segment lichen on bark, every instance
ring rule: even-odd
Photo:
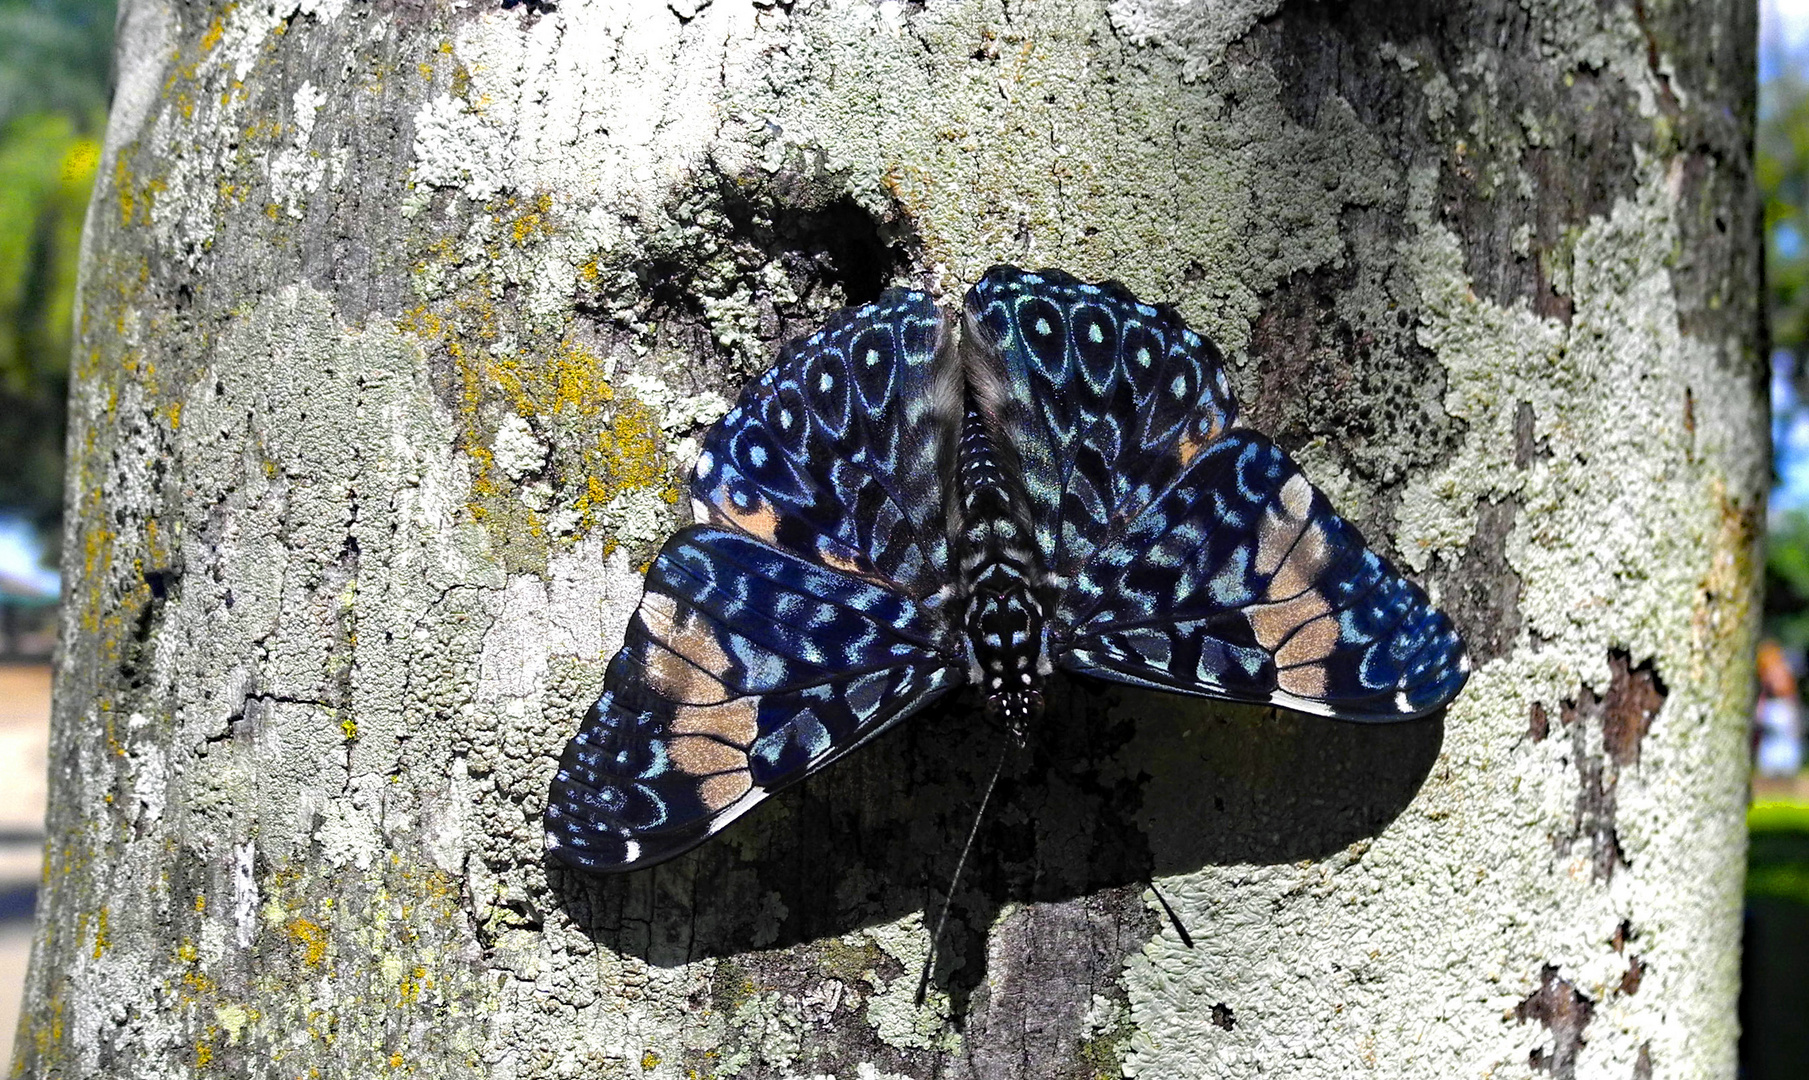
[[[1725,1075],[1732,1052],[1744,711],[1764,431],[1756,340],[1755,219],[1746,192],[1751,13],[1642,4],[1311,4],[714,2],[223,6],[131,0],[122,9],[120,86],[86,241],[71,426],[69,598],[56,696],[50,849],[17,1072],[23,1075],[970,1076]],[[925,1006],[912,1000],[934,916],[998,738],[958,701],[930,711],[676,863],[616,879],[582,879],[543,859],[538,820],[556,752],[597,689],[659,540],[686,515],[681,484],[699,435],[784,338],[894,282],[923,284],[947,303],[998,260],[1119,279],[1219,340],[1252,423],[1275,434],[1376,544],[1422,575],[1478,648],[1473,685],[1444,718],[1377,729],[1076,683],[1006,773],[956,897]]]

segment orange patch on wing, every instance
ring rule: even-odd
[[[679,654],[655,641],[648,645],[641,661],[648,685],[659,695],[669,701],[688,706],[710,706],[719,704],[732,695],[719,678],[699,669]]]
[[[693,775],[705,775],[734,770],[745,770],[747,766],[747,753],[704,735],[681,735],[668,740],[668,753],[672,764],[681,771]]]
[[[1189,432],[1180,439],[1177,446],[1177,454],[1181,465],[1185,468],[1198,454],[1206,445],[1208,440],[1196,438],[1193,433]]]
[[[1309,590],[1290,599],[1277,603],[1254,605],[1246,609],[1246,615],[1255,636],[1265,649],[1273,651],[1297,627],[1328,613],[1331,609],[1324,596],[1316,590]]]
[[[1253,568],[1256,573],[1262,575],[1273,575],[1290,551],[1305,524],[1303,520],[1276,513],[1272,509],[1264,513],[1257,530],[1257,550]]]
[[[1336,647],[1339,637],[1338,621],[1328,614],[1307,622],[1297,629],[1276,652],[1274,659],[1277,667],[1291,667],[1297,665],[1322,662],[1332,654]]]
[[[751,776],[745,768],[708,777],[699,784],[698,792],[700,801],[712,811],[719,811],[744,795],[752,788]]]
[[[1278,601],[1298,594],[1311,586],[1331,558],[1323,528],[1317,523],[1311,523],[1298,539],[1289,555],[1275,572],[1266,589],[1265,598],[1271,601]]]
[[[1312,487],[1303,474],[1296,473],[1281,487],[1280,496],[1282,505],[1291,518],[1305,519],[1311,507]]]
[[[674,735],[712,735],[743,747],[751,746],[758,733],[758,699],[753,697],[741,697],[716,705],[699,707],[679,706],[669,729]]]
[[[644,617],[649,601],[643,600],[643,623],[647,625],[652,638],[643,657],[643,665],[650,687],[668,700],[684,705],[716,705],[735,695],[724,682],[731,668],[731,660],[706,624],[694,613],[678,623],[671,618],[670,598],[661,598],[666,603],[653,606],[654,620]]]
[[[655,640],[666,640],[675,633],[676,601],[670,596],[661,593],[646,592],[636,612]]]
[[[843,554],[846,549],[841,545],[825,538],[817,544],[817,554],[824,565],[854,577],[872,579],[876,577],[872,569],[851,553]]]
[[[1280,689],[1300,697],[1309,698],[1322,698],[1326,692],[1327,679],[1325,667],[1319,664],[1313,664],[1279,671],[1277,675],[1277,683]]]
[[[727,500],[727,492],[723,491],[723,501],[718,504],[719,508],[732,524],[753,536],[769,544],[776,544],[776,533],[779,523],[779,517],[766,500],[760,499],[752,506],[744,510],[737,507]]]

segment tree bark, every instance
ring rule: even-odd
[[[1766,452],[1750,156],[1754,15],[1749,5],[1371,2],[634,2],[202,4],[128,0],[121,9],[118,93],[85,243],[69,445],[66,605],[56,694],[47,867],[15,1076],[965,1077],[1731,1077],[1750,672]],[[934,918],[1000,737],[963,701],[920,717],[674,864],[592,880],[545,861],[539,820],[556,754],[599,687],[653,551],[686,514],[678,489],[701,432],[784,339],[892,282],[926,283],[949,303],[996,261],[1055,266],[1173,304],[1227,350],[1248,421],[1286,444],[1337,505],[1453,612],[1478,661],[1470,686],[1443,718],[1378,728],[1069,683],[1004,779],[958,890],[926,1004],[912,1003]]]

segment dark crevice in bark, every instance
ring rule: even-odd
[[[1459,428],[1442,409],[1445,374],[1433,353],[1414,340],[1405,311],[1400,319],[1353,326],[1340,309],[1340,297],[1360,287],[1359,272],[1354,265],[1293,275],[1268,295],[1252,330],[1249,354],[1260,365],[1259,391],[1240,404],[1245,421],[1292,451],[1318,438],[1358,477],[1377,487],[1397,487],[1412,472],[1445,460],[1455,446]]]
[[[1593,853],[1592,864],[1596,878],[1606,882],[1627,861],[1616,826],[1618,780],[1622,771],[1638,764],[1641,744],[1664,703],[1667,691],[1650,660],[1634,667],[1629,654],[1617,649],[1609,654],[1611,678],[1606,694],[1598,696],[1590,686],[1584,686],[1576,699],[1562,704],[1561,719],[1572,738],[1572,759],[1579,772],[1580,784],[1570,834],[1553,838],[1558,850],[1566,850],[1578,839],[1589,838]],[[1601,753],[1593,751],[1589,734],[1592,726],[1600,731]]]
[[[1551,1045],[1534,1049],[1529,1056],[1529,1067],[1550,1073],[1557,1080],[1575,1080],[1578,1055],[1586,1044],[1583,1034],[1593,1015],[1595,1003],[1559,975],[1557,966],[1545,965],[1541,971],[1541,986],[1515,1007],[1514,1016],[1520,1022],[1538,1022],[1552,1034]]]

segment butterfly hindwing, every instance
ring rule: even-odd
[[[1469,667],[1462,646],[1448,619],[1413,585],[1367,547],[1359,531],[1338,516],[1282,450],[1260,434],[1238,429],[1205,449],[1174,484],[1097,553],[1059,603],[1051,648],[1057,663],[1072,670],[1179,692],[1264,703],[1348,719],[1389,720],[1422,715],[1444,705],[1462,685]]]
[[[588,869],[621,870],[664,860],[697,844],[777,789],[809,774],[961,682],[960,668],[947,654],[944,618],[908,596],[809,562],[735,531],[696,525],[672,537],[648,573],[645,595],[605,676],[605,690],[565,749],[553,783],[546,818],[550,848],[565,861]]]

